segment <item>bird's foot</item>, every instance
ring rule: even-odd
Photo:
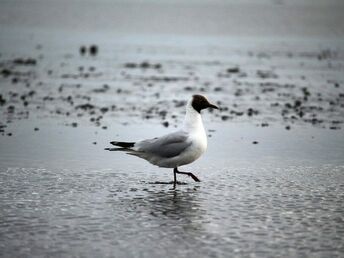
[[[189,176],[192,177],[193,180],[197,182],[201,182],[200,181],[194,174],[190,172],[186,172],[176,171],[176,173],[180,174],[184,174]]]
[[[190,173],[189,172],[189,176],[191,176],[194,181],[199,182],[200,182],[200,179],[195,176],[194,174]]]

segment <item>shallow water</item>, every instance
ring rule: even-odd
[[[4,257],[23,256],[65,256],[160,257],[164,256],[193,257],[208,256],[212,257],[241,256],[279,257],[296,256],[340,257],[343,253],[344,167],[342,161],[342,131],[330,131],[322,129],[305,130],[313,136],[306,140],[301,131],[290,134],[289,138],[283,137],[287,132],[282,128],[257,129],[250,125],[238,127],[234,125],[224,128],[219,124],[213,124],[214,132],[209,141],[209,150],[202,159],[183,169],[195,172],[202,182],[196,183],[187,177],[179,176],[178,180],[185,183],[173,189],[172,184],[157,184],[157,182],[169,182],[173,179],[170,169],[159,169],[137,158],[118,153],[101,151],[113,133],[108,131],[99,132],[95,137],[92,127],[71,128],[60,126],[42,125],[40,131],[25,141],[35,123],[19,122],[20,128],[12,137],[2,138],[0,168],[1,253]],[[122,138],[136,139],[139,134],[137,125],[127,126],[117,126],[114,131]],[[146,136],[166,133],[169,129],[155,126],[140,126]],[[324,155],[323,148],[308,155],[300,155],[316,146],[324,145],[326,137],[331,147],[326,152],[326,162],[320,157]],[[247,135],[252,135],[252,129],[256,132],[253,139],[260,142],[254,146],[250,139],[245,139]],[[299,150],[295,150],[296,143],[301,143]],[[93,138],[97,140],[97,145],[92,144]],[[293,149],[295,155],[289,155]],[[47,139],[54,139],[50,144]]]
[[[82,171],[37,169],[31,168],[12,168],[2,173],[1,194],[1,244],[2,254],[9,257],[24,255],[40,256],[59,255],[134,257],[159,257],[163,256],[198,257],[203,255],[216,256],[225,256],[229,254],[268,256],[272,257],[299,256],[341,256],[343,249],[343,166],[339,167],[311,168],[298,167],[283,169],[250,169],[240,168],[215,172],[212,176],[206,177],[201,184],[178,185],[176,191],[167,185],[150,184],[154,179],[143,181],[144,175],[127,176],[133,171],[108,171],[94,170]]]

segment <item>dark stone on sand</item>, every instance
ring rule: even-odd
[[[289,103],[286,103],[285,106],[286,108],[291,109],[292,107],[293,106]]]
[[[178,107],[176,108],[180,107],[184,107],[186,103],[186,101],[180,100],[182,101],[177,100],[173,100],[174,104],[175,102],[175,107]]]
[[[6,104],[6,100],[2,95],[1,93],[0,96],[0,106],[2,106]]]
[[[164,127],[168,127],[169,126],[169,122],[167,121],[166,121],[162,123]]]
[[[279,77],[272,71],[269,71],[257,70],[256,74],[258,75],[256,76],[262,79],[266,79],[270,78],[271,79],[275,79]]]
[[[162,65],[158,63],[156,64],[152,64],[146,61],[143,62],[139,64],[134,63],[130,62],[124,64],[125,69],[126,68],[130,68],[132,69],[134,68],[151,69],[156,69],[158,70],[162,68]]]
[[[8,136],[12,136],[12,133],[7,133]]]
[[[330,122],[333,124],[342,124],[344,121],[334,120]]]
[[[265,122],[260,125],[263,127],[268,127],[269,125],[269,124]]]
[[[140,65],[141,68],[146,69],[150,67],[150,64],[147,62],[142,62]]]
[[[193,91],[194,89],[194,88],[190,86],[188,86],[184,87],[184,90],[187,91]]]
[[[98,54],[98,46],[94,45],[91,45],[89,49],[89,51],[90,55],[94,56]]]
[[[286,130],[290,130],[291,128],[289,125],[285,127]]]
[[[153,67],[156,69],[161,69],[162,67],[162,65],[160,64],[155,64]]]
[[[18,78],[14,77],[13,79],[12,77],[12,83],[15,84],[18,82]]]
[[[79,51],[81,55],[85,55],[87,50],[85,46],[81,46],[79,49]]]
[[[262,91],[262,93],[273,92],[276,90],[273,88],[263,88]]]
[[[105,113],[109,111],[109,108],[107,107],[104,107],[100,108],[100,111],[103,113]]]
[[[247,114],[248,116],[257,115],[259,114],[259,111],[252,108],[250,108],[247,110]]]
[[[94,89],[93,92],[98,93],[105,93],[106,92],[110,89],[109,85],[105,84],[100,88]]]
[[[16,92],[14,92],[10,91],[9,93],[12,98],[14,98],[18,97],[18,93]]]
[[[137,66],[137,64],[133,63],[128,63],[124,64],[124,67],[127,68],[136,68]]]
[[[11,75],[12,73],[12,71],[8,69],[2,69],[1,73],[3,77],[7,77]]]
[[[95,106],[89,103],[85,103],[87,104],[82,104],[75,107],[76,109],[89,110],[94,109],[95,107]]]
[[[159,114],[161,117],[165,117],[167,115],[167,111],[163,110],[159,112]]]
[[[71,123],[72,128],[73,127],[77,127],[78,126],[77,122],[72,122],[74,123]]]
[[[227,115],[222,115],[224,116],[221,116],[222,121],[225,121],[231,118]]]
[[[102,126],[102,129],[106,130],[107,128],[107,126]]]
[[[188,81],[189,79],[190,78],[186,77],[170,76],[150,76],[152,77],[145,78],[145,80],[158,81],[171,82],[184,81]]]
[[[39,131],[39,128],[35,127],[34,130],[35,131]]]
[[[9,113],[13,113],[15,109],[15,106],[11,105],[12,106],[8,106],[7,110]]]
[[[98,142],[93,142],[94,145],[98,144],[96,143]]]
[[[233,114],[237,116],[241,116],[245,113],[240,111],[231,110],[230,113],[231,114]]]
[[[43,101],[50,101],[54,100],[54,97],[49,96],[45,96],[44,98],[43,96]]]
[[[253,141],[252,144],[258,144],[258,141]]]
[[[31,58],[24,59],[20,58],[16,58],[18,59],[14,59],[13,62],[14,64],[19,65],[36,65],[37,63],[37,61],[35,59]]]
[[[305,87],[301,88],[301,89],[305,97],[307,97],[311,95],[307,87]]]
[[[233,68],[228,68],[227,71],[227,73],[239,73],[240,72],[240,68],[238,67],[231,67]]]
[[[294,105],[294,107],[300,107],[302,103],[300,100],[295,100]]]

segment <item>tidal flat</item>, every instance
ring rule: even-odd
[[[279,1],[212,3],[206,1],[186,3],[176,2],[159,3],[154,1],[145,4],[101,1],[80,3],[76,1],[67,2],[23,1],[1,1],[0,58],[0,257],[313,257],[342,257],[344,253],[344,88],[344,30],[336,24],[343,24],[343,6],[332,0],[327,6],[319,2],[286,3]],[[128,155],[104,151],[112,140],[132,141],[159,136],[173,131],[182,123],[186,101],[194,94],[203,94],[220,107],[220,111],[202,112],[203,120],[208,136],[208,151],[198,160],[182,169],[196,174],[202,181],[197,183],[186,177],[177,176],[182,183],[172,188],[173,170],[155,167],[144,161]],[[153,11],[155,19],[149,19]]]

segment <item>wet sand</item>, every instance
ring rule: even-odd
[[[63,3],[36,1],[5,1],[1,4],[0,72],[0,255],[4,257],[32,256],[187,257],[213,256],[304,257],[339,257],[343,255],[343,238],[344,106],[344,29],[341,25],[343,6],[334,0],[325,5],[318,2],[286,3],[282,1],[253,3],[249,1],[242,3],[162,3],[151,1],[147,4],[113,2],[85,3],[71,2],[63,13]],[[134,140],[152,137],[173,131],[182,122],[186,100],[195,93],[205,94],[221,107],[220,111],[204,112],[203,116],[209,139],[208,152],[199,160],[183,169],[197,173],[202,182],[194,183],[188,178],[177,178],[183,183],[175,190],[168,184],[172,179],[172,171],[155,167],[135,157],[102,151],[111,139]]]

